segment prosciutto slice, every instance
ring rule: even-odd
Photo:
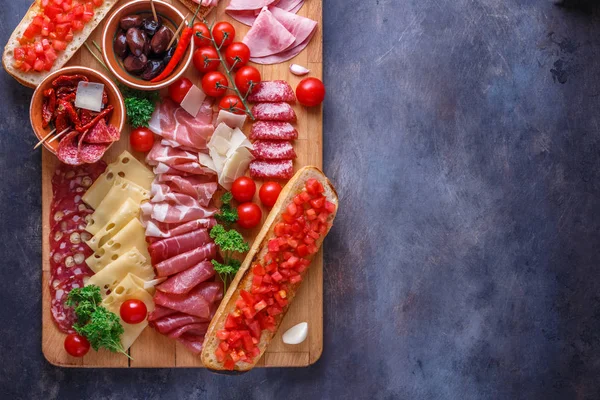
[[[198,323],[209,322],[209,319],[201,318],[194,316],[182,313],[177,312],[166,308],[163,308],[172,312],[172,314],[164,317],[157,320],[153,321],[152,326],[159,332],[163,334],[167,334],[169,332],[186,325],[194,324]]]
[[[204,261],[194,266],[171,277],[164,282],[157,286],[157,289],[166,293],[170,293],[181,294],[189,292],[191,290],[197,285],[213,277],[215,273],[212,263],[209,261]]]
[[[157,291],[154,296],[154,300],[156,304],[191,315],[203,318],[208,318],[210,315],[210,302],[203,296],[202,291],[203,288],[200,286],[187,294],[180,295],[163,293],[164,292]]]
[[[151,244],[148,249],[153,264],[156,264],[167,259],[201,246],[211,241],[208,231],[205,229],[200,229],[198,230],[158,241]]]
[[[154,175],[167,174],[178,174],[186,176],[193,175],[205,175],[214,174],[213,171],[203,166],[197,162],[191,162],[184,164],[178,164],[170,166],[166,164],[162,163],[158,163],[153,169]]]
[[[176,339],[185,346],[188,350],[194,354],[199,354],[202,352],[202,348],[204,339],[204,335],[200,336],[188,335],[189,334],[184,334],[180,337]]]
[[[204,323],[198,323],[186,325],[178,328],[168,333],[169,338],[178,338],[186,333],[190,335],[199,336],[203,336],[207,332],[209,324],[208,321]]]
[[[147,165],[155,166],[159,163],[163,163],[170,166],[179,164],[183,164],[197,161],[197,154],[189,151],[183,150],[180,148],[176,148],[163,144],[162,141],[156,141],[146,158]]]
[[[156,108],[149,123],[149,128],[156,134],[171,142],[175,142],[181,146],[188,148],[199,150],[206,149],[207,140],[214,130],[212,123],[212,102],[206,99],[196,117],[192,116],[172,101],[166,98],[161,102]]]
[[[176,311],[165,307],[159,306],[155,306],[155,308],[148,316],[148,321],[150,322],[160,320],[165,318],[171,315],[176,313]]]
[[[150,202],[145,202],[140,206],[143,216],[146,221],[151,219],[157,222],[172,223],[179,223],[188,222],[193,220],[207,218],[213,216],[216,212],[216,208],[212,207],[203,207],[198,204],[192,207],[185,205],[175,204],[171,204],[167,202],[160,202],[156,203]]]
[[[289,31],[278,21],[274,17],[267,7],[264,7],[249,31],[242,41],[248,46],[253,57],[265,57],[274,55],[282,52],[292,46],[296,39],[294,35]]]
[[[210,203],[210,198],[205,196],[201,196],[185,194],[175,191],[168,184],[153,183],[151,187],[151,202],[168,202],[172,204],[187,205],[185,206],[191,207],[197,205],[206,207]]]
[[[168,259],[156,264],[155,267],[158,277],[163,277],[172,275],[185,270],[207,259],[213,259],[216,255],[216,245],[211,242],[202,246]]]
[[[216,220],[213,218],[203,218],[184,223],[179,225],[175,224],[169,224],[159,223],[152,221],[147,221],[146,230],[146,237],[167,238],[190,232],[203,228],[210,229],[216,224]]]
[[[161,174],[158,178],[158,182],[164,182],[169,183],[171,187],[175,189],[181,193],[196,197],[200,203],[204,205],[209,203],[212,197],[218,188],[218,186],[213,177],[199,176],[191,176],[185,177],[173,174]]]

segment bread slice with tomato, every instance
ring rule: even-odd
[[[205,337],[201,359],[207,368],[217,371],[248,371],[254,367],[275,335],[308,270],[309,265],[330,229],[338,209],[338,197],[334,187],[323,173],[317,167],[307,166],[299,170],[283,189],[236,275],[210,324]],[[299,217],[299,211],[305,222],[303,226],[314,232],[313,228],[319,231],[318,236],[301,231],[307,239],[305,243],[310,243],[309,254],[305,254],[307,250],[304,240],[298,239],[299,234],[285,233]],[[285,249],[294,256],[294,265],[291,257],[272,260],[274,254],[282,255],[278,238],[289,238],[293,244],[286,245]],[[275,309],[267,307],[262,302],[267,297],[273,297]],[[278,288],[274,289],[264,283],[266,275],[271,283],[278,279]],[[272,294],[266,294],[256,283],[261,281],[264,288],[269,287]],[[288,277],[280,280],[284,262]],[[244,341],[244,346],[240,351],[232,349],[241,345],[236,340]],[[260,332],[256,328],[255,320],[260,320]],[[237,320],[243,325],[233,327],[233,321]],[[246,352],[254,352],[255,356],[248,358]],[[295,212],[295,218],[291,219],[291,211]],[[229,354],[222,348],[228,348]],[[254,344],[258,351],[249,344]]]
[[[34,20],[35,16],[44,11],[41,0],[36,0],[30,7],[22,19],[12,33],[4,49],[2,60],[3,68],[20,83],[25,86],[32,87],[37,87],[47,75],[63,67],[83,44],[89,36],[105,17],[118,0],[103,0],[102,4],[94,9],[94,15],[91,20],[85,23],[82,30],[73,33],[73,39],[67,44],[66,49],[56,51],[57,57],[49,71],[36,71],[32,69],[26,73],[15,66],[14,50],[21,46],[19,39]],[[52,44],[52,39],[49,37],[44,37]]]

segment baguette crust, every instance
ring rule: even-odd
[[[338,208],[338,198],[335,189],[324,174],[317,168],[313,166],[306,166],[299,170],[283,189],[276,203],[269,214],[253,245],[236,275],[210,324],[205,337],[201,359],[206,368],[217,371],[226,371],[222,363],[218,362],[214,354],[219,342],[216,336],[216,332],[223,329],[227,315],[235,309],[235,304],[240,295],[241,290],[250,290],[253,274],[250,268],[256,260],[260,260],[266,254],[268,241],[274,236],[273,228],[281,219],[281,215],[296,194],[302,190],[306,181],[310,178],[316,178],[325,188],[325,195],[328,200],[336,205],[336,211],[329,216],[329,230]],[[276,333],[263,329],[258,346],[260,350],[260,356],[256,357],[254,363],[237,362],[235,366],[235,371],[247,371],[253,368],[264,353],[270,342]],[[281,314],[276,317],[276,325],[278,329],[297,291],[291,289],[288,294],[289,302]],[[319,249],[328,232],[315,243]]]
[[[20,45],[18,39],[29,25],[37,13],[41,11],[39,4],[39,0],[36,0],[30,7],[11,35],[4,49],[2,60],[3,67],[6,71],[10,75],[21,84],[28,87],[37,87],[46,76],[55,71],[63,67],[83,44],[89,36],[105,17],[118,0],[104,0],[103,4],[99,7],[95,8],[94,18],[86,23],[82,31],[75,33],[73,39],[68,45],[67,49],[60,52],[51,70],[39,72],[35,71],[23,72],[13,67],[13,51]]]

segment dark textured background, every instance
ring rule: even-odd
[[[29,91],[0,72],[0,151],[1,289],[0,392],[3,398],[102,398],[195,399],[199,398],[522,399],[600,399],[600,9],[581,11],[560,8],[545,0],[326,0],[324,6],[326,104],[324,169],[339,188],[342,209],[325,244],[325,341],[323,357],[315,366],[304,369],[257,370],[240,377],[221,377],[202,370],[72,370],[56,368],[45,362],[40,350],[40,152],[30,150],[34,141],[28,122]],[[4,1],[0,20],[0,42],[4,42],[28,6],[28,1]]]

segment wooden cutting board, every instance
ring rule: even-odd
[[[132,359],[103,350],[96,352],[92,350],[83,358],[75,358],[68,355],[63,346],[65,335],[56,328],[51,317],[49,283],[50,275],[49,252],[49,210],[52,198],[51,179],[58,162],[55,156],[44,148],[42,156],[42,219],[43,223],[42,258],[42,289],[43,293],[42,350],[47,360],[53,365],[67,367],[131,367],[203,367],[199,357],[195,356],[179,343],[160,334],[148,326],[129,351]],[[280,329],[258,364],[263,367],[298,367],[307,366],[317,361],[322,353],[323,341],[323,259],[321,250],[310,267],[307,277],[283,322]],[[310,76],[322,78],[322,0],[307,0],[298,14],[318,21],[318,29],[307,48],[292,60],[280,64],[264,66],[254,65],[260,70],[263,80],[285,79],[295,88],[300,79],[289,72],[289,64],[295,63],[305,66],[311,70]],[[305,165],[322,166],[322,107],[306,108],[299,105],[293,105],[298,117],[296,125],[300,137],[293,144],[298,157],[295,163],[295,170]],[[293,325],[305,321],[309,324],[309,334],[307,340],[299,345],[292,346],[283,344],[280,335]],[[230,21],[236,27],[236,41],[242,40],[249,28],[228,17],[224,10],[229,1],[221,0],[220,5],[207,16],[207,21],[222,20]],[[104,160],[108,163],[112,162],[126,148],[141,161],[145,155],[133,152],[129,145],[129,129],[126,127],[119,142],[115,143],[105,155]],[[68,65],[81,65],[91,67],[108,74],[83,46],[74,56]],[[200,76],[191,65],[186,75],[199,86]],[[102,23],[89,37],[99,42],[102,31]],[[177,6],[185,14],[190,11],[177,0],[164,0]],[[245,237],[251,242],[257,232],[259,227]],[[248,134],[250,124],[246,124],[244,132]],[[263,209],[263,221],[269,211]],[[126,2],[121,0],[114,8]],[[257,182],[258,188],[262,182]]]

